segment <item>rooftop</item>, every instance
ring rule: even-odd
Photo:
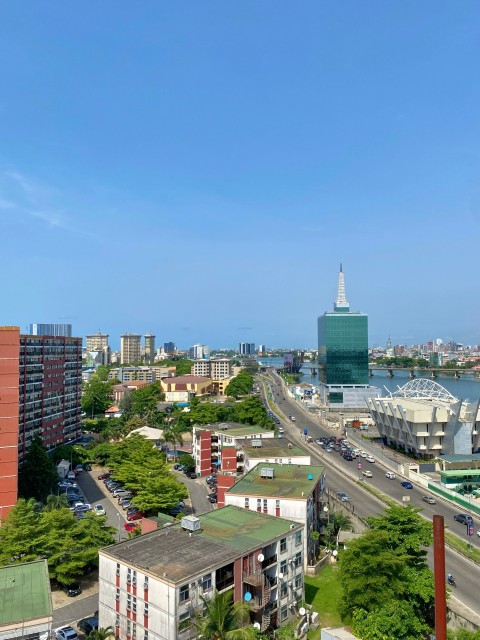
[[[322,466],[269,463],[264,463],[256,466],[228,490],[229,494],[250,495],[265,497],[278,497],[294,499],[302,498],[306,500],[326,469]],[[274,469],[274,478],[261,478],[261,471],[265,468]]]
[[[121,562],[144,569],[168,582],[177,583],[232,562],[238,557],[251,550],[255,550],[289,532],[291,528],[297,529],[303,526],[297,523],[232,506],[227,506],[199,516],[202,530],[191,535],[182,529],[180,523],[126,541],[109,547],[100,552],[108,555]]]
[[[245,425],[233,422],[223,422],[219,423],[207,424],[196,427],[196,431],[205,430],[211,431],[215,433],[224,433],[228,435],[237,437],[261,434],[266,438],[266,434],[273,434],[273,427],[266,430],[258,426]]]
[[[306,451],[284,438],[261,438],[261,447],[256,447],[252,446],[252,442],[256,442],[255,439],[240,439],[236,441],[237,446],[240,446],[249,458],[270,458],[304,456],[308,456],[310,459],[310,454]]]
[[[52,608],[48,570],[46,559],[33,562],[15,565],[11,565],[0,568],[0,625],[4,625],[43,618],[52,616]]]
[[[188,375],[184,375],[180,376],[174,376],[166,378],[166,384],[180,384],[195,383],[193,384],[206,383],[211,382],[210,378],[202,376]]]

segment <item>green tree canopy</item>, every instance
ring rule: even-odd
[[[53,460],[48,454],[44,446],[41,438],[37,437],[32,442],[26,454],[25,459],[19,470],[19,492],[22,497],[27,498],[33,498],[43,502],[52,491],[59,479],[58,473]]]
[[[252,375],[244,370],[232,379],[228,385],[225,390],[226,395],[231,396],[236,398],[247,395],[252,389],[254,380]]]
[[[206,640],[251,640],[257,637],[257,632],[249,620],[249,606],[243,601],[232,603],[232,593],[229,591],[221,593],[215,591],[213,597],[208,600],[201,596],[204,611],[203,615],[198,615],[194,622],[198,635]]]
[[[103,380],[101,376],[104,376],[101,370],[99,375],[98,371],[92,376],[90,382],[84,383],[83,387],[82,404],[82,409],[86,412],[87,416],[92,417],[99,413],[103,413],[112,405],[113,399],[113,388],[115,384],[116,380]]]

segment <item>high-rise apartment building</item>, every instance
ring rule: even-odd
[[[266,353],[266,349],[265,345],[262,344],[258,346],[258,354],[261,355],[265,354]]]
[[[189,350],[189,356],[191,359],[198,360],[210,357],[210,351],[209,347],[203,344],[196,344],[191,346]]]
[[[67,337],[72,337],[72,324],[30,324],[29,331],[30,335],[44,336]]]
[[[99,332],[99,333],[87,335],[86,338],[87,364],[90,366],[94,366],[99,364],[104,365],[109,365],[111,362],[111,350],[108,343],[109,335],[107,334],[103,334]]]
[[[32,440],[38,436],[42,437],[45,447],[49,450],[65,442],[73,440],[80,434],[81,423],[82,359],[82,338],[22,335],[18,327],[0,327],[0,507],[3,511],[3,518],[17,500],[18,464],[22,462]]]
[[[141,362],[141,335],[137,334],[128,333],[121,335],[121,349],[120,364],[136,364]]]
[[[255,343],[247,343],[241,342],[243,343],[239,343],[239,351],[240,355],[255,355]]]
[[[318,318],[318,346],[319,382],[323,383],[323,392],[324,400],[331,404],[353,408],[365,406],[365,397],[370,397],[374,391],[378,393],[377,389],[369,386],[368,351],[368,315],[351,311],[345,293],[344,272],[340,264],[337,295],[333,311],[326,312]]]
[[[151,364],[154,362],[155,356],[155,336],[149,332],[144,335],[144,352],[145,362]]]
[[[175,354],[176,348],[176,347],[175,343],[171,342],[165,342],[163,346],[164,353],[170,355],[171,355]]]

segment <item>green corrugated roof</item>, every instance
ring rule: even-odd
[[[324,471],[324,466],[298,465],[267,463],[260,463],[229,489],[227,493],[243,495],[252,495],[261,497],[274,496],[286,498],[307,498]],[[274,470],[274,479],[260,477],[263,468],[270,468]],[[313,479],[308,479],[310,474]]]
[[[480,476],[480,469],[471,469],[469,470],[450,470],[440,471],[440,476],[451,477],[467,477],[475,475]]]
[[[240,508],[228,505],[220,509],[200,515],[201,532],[196,535],[204,538],[227,545],[237,550],[244,551],[260,547],[269,541],[287,533],[293,528],[302,528],[301,524],[291,521]]]
[[[9,624],[52,616],[52,609],[47,561],[41,560],[36,562],[0,567],[0,624]]]

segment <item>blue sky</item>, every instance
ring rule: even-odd
[[[371,344],[417,342],[439,337],[479,344],[480,124],[480,5],[477,0],[386,0],[162,2],[86,1],[81,3],[17,1],[0,5],[0,217],[2,296],[0,325],[71,321],[78,336],[97,330],[109,333],[115,346],[122,331],[155,332],[158,342],[172,340],[182,347],[199,341],[218,347],[249,341],[271,345],[316,345],[316,317],[333,306],[338,264],[343,261],[350,307],[369,313]]]

